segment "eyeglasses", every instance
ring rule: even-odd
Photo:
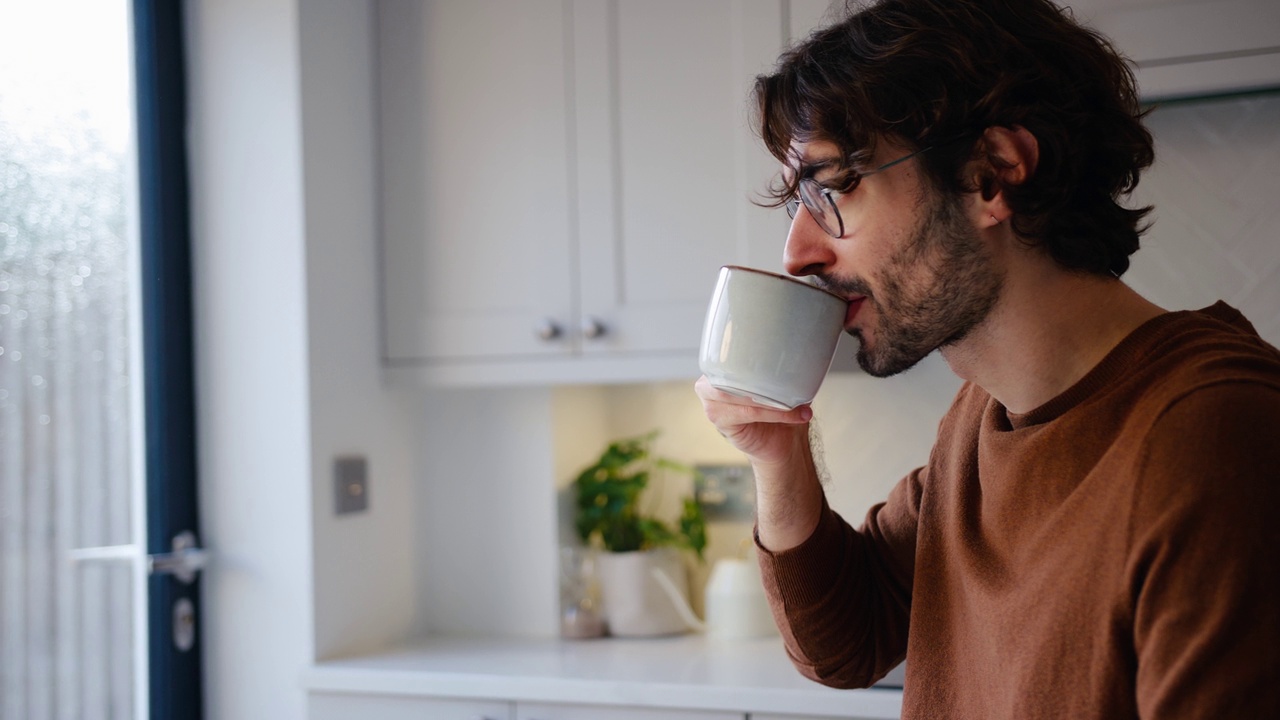
[[[851,193],[864,177],[878,173],[908,160],[934,147],[929,146],[884,164],[869,171],[855,175],[848,189],[841,192],[834,191],[821,185],[811,177],[800,180],[797,189],[799,198],[791,198],[784,204],[789,217],[794,219],[802,202],[812,217],[825,232],[836,238],[844,237],[843,221],[833,196]]]

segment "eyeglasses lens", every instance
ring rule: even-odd
[[[839,238],[842,234],[842,224],[832,200],[815,181],[802,181],[799,186],[799,194],[804,204],[820,227],[831,236]]]

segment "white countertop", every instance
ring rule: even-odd
[[[304,684],[310,691],[595,704],[802,714],[851,718],[899,718],[903,696],[898,688],[840,690],[824,687],[801,676],[789,662],[778,637],[756,640],[718,640],[696,635],[644,639],[596,639],[588,640],[429,638],[378,653],[319,662],[305,675]]]

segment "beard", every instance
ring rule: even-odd
[[[966,218],[958,198],[934,191],[930,203],[908,242],[893,254],[876,278],[881,291],[873,293],[868,282],[859,277],[843,278],[827,275],[817,278],[822,286],[841,295],[863,295],[874,308],[877,323],[871,343],[858,327],[847,331],[861,342],[855,359],[863,370],[874,377],[888,377],[908,370],[934,350],[960,341],[989,316],[1003,289],[1004,278],[978,234]]]

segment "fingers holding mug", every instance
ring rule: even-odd
[[[773,408],[759,404],[750,399],[717,389],[703,375],[694,386],[701,401],[706,415],[720,434],[736,448],[754,460],[774,462],[784,458],[793,447],[797,435],[807,435],[807,425],[814,415],[808,404],[788,410]]]
[[[759,403],[751,397],[718,388],[703,374],[695,384],[695,390],[709,419],[718,427],[757,423],[803,424],[809,421],[813,415],[811,407],[806,403],[790,409],[784,409]]]

